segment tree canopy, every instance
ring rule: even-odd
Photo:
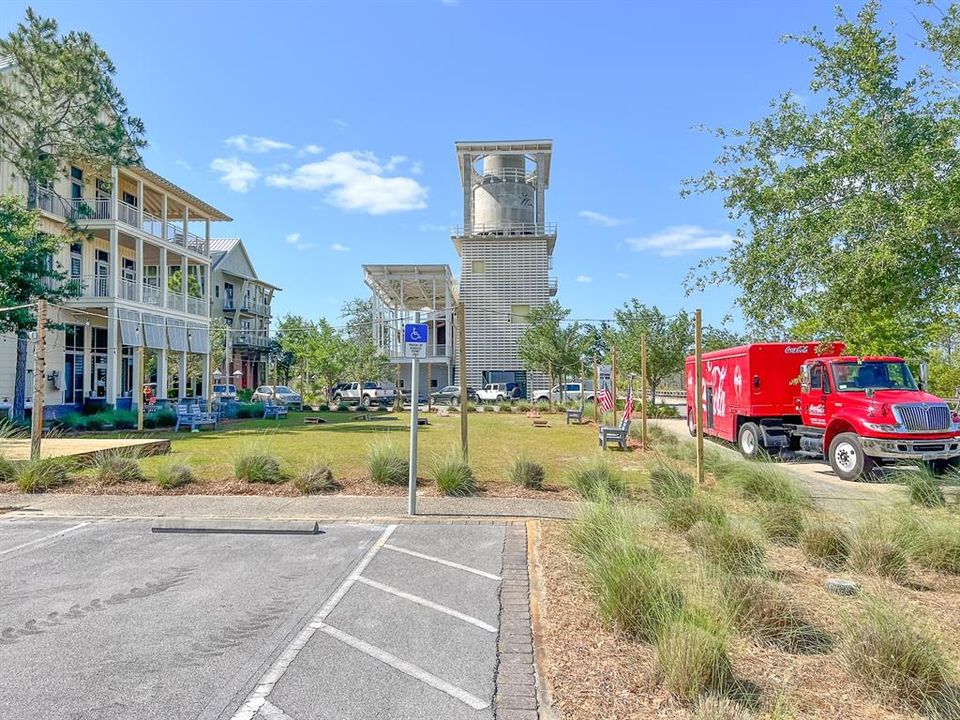
[[[741,130],[716,130],[724,146],[711,171],[689,182],[685,192],[720,193],[732,219],[739,223],[738,237],[727,255],[699,265],[688,279],[688,290],[710,283],[732,283],[742,288],[738,303],[753,334],[764,337],[843,338],[854,352],[921,355],[936,335],[942,317],[956,311],[960,298],[960,121],[957,83],[951,73],[960,68],[960,12],[954,3],[939,20],[922,23],[931,63],[916,70],[899,55],[896,35],[878,22],[879,3],[871,0],[852,19],[839,10],[834,39],[816,29],[788,39],[812,50],[812,75],[806,101],[787,91],[771,103],[771,113]]]
[[[528,326],[518,341],[518,356],[527,368],[545,373],[553,377],[575,376],[579,374],[582,357],[592,352],[595,338],[591,328],[578,322],[565,322],[571,311],[564,308],[556,301],[552,301],[541,307],[531,309],[527,318]]]

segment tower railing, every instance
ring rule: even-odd
[[[476,224],[464,226],[454,226],[451,230],[452,237],[481,236],[529,236],[533,237],[556,236],[557,232],[557,223],[498,223],[496,224]]]
[[[496,181],[527,183],[532,183],[536,178],[536,171],[530,172],[520,168],[503,168],[493,171],[486,170],[479,172],[474,176],[475,184],[483,184],[486,182]]]

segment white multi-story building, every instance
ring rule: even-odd
[[[456,146],[464,203],[464,225],[454,229],[452,240],[461,259],[459,296],[465,310],[465,329],[468,385],[478,387],[493,382],[518,385],[522,397],[532,390],[545,389],[547,381],[542,373],[528,372],[518,357],[517,344],[526,327],[526,319],[531,309],[544,306],[557,291],[556,279],[550,277],[551,260],[557,236],[556,225],[545,222],[545,192],[549,186],[552,140],[495,142],[457,142]]]
[[[364,265],[365,281],[374,293],[374,340],[400,369],[401,385],[409,383],[409,370],[402,343],[401,327],[421,305],[430,309],[424,321],[438,325],[435,331],[431,326],[431,339],[443,338],[438,347],[435,342],[422,366],[431,376],[421,378],[421,388],[457,382],[458,342],[454,341],[452,305],[458,301],[464,310],[468,386],[478,388],[493,382],[518,386],[521,398],[533,390],[546,389],[547,380],[542,373],[528,371],[519,359],[517,346],[531,309],[544,306],[557,291],[557,280],[549,276],[557,234],[555,225],[545,222],[545,192],[548,188],[552,150],[551,140],[494,142],[457,142],[456,146],[464,201],[464,224],[453,231],[452,240],[461,261],[459,285],[454,286],[448,265]]]
[[[135,406],[142,383],[154,383],[158,398],[205,394],[209,385],[210,238],[211,222],[232,219],[144,166],[114,167],[101,171],[80,163],[71,166],[67,175],[48,186],[37,186],[17,176],[9,163],[0,159],[0,190],[17,194],[40,213],[39,232],[62,235],[70,217],[86,232],[65,244],[51,263],[80,291],[78,296],[50,308],[49,320],[64,329],[51,329],[47,335],[45,403],[54,413],[90,405]],[[0,408],[13,402],[17,338],[9,334],[0,337]],[[201,355],[199,377],[187,381],[188,354]],[[135,349],[145,347],[147,377],[140,378]],[[34,348],[30,340],[26,396],[30,399]]]

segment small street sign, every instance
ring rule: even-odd
[[[423,323],[410,323],[404,325],[404,338],[408,356],[416,358],[423,357],[426,345],[428,341],[428,325]]]

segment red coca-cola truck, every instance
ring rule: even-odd
[[[793,455],[826,456],[836,474],[847,481],[868,476],[878,465],[901,461],[923,462],[936,471],[960,466],[960,420],[943,400],[924,391],[915,380],[905,360],[895,357],[858,357],[844,355],[844,343],[759,343],[705,353],[702,357],[704,434],[736,443],[743,454],[750,457],[762,452],[788,457]],[[695,433],[695,357],[686,359],[687,418],[691,433]]]

